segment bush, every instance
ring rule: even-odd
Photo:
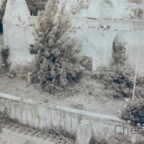
[[[7,47],[2,49],[1,50],[1,55],[2,63],[4,70],[8,71],[10,66],[10,63],[8,62],[9,54],[9,48]]]
[[[87,56],[83,56],[81,60],[81,64],[86,70],[91,71],[92,71],[92,58]]]
[[[144,98],[144,77],[138,77],[136,80],[136,84],[135,93],[135,97],[138,98]]]
[[[127,64],[126,52],[126,48],[125,43],[120,40],[119,37],[115,37],[114,42],[113,40],[113,45],[112,60],[111,64],[109,68],[105,67],[102,67],[97,70],[96,74],[93,75],[93,77],[101,82],[105,85],[106,89],[110,89],[114,91],[113,96],[114,97],[128,97],[132,96],[133,83],[134,79],[134,72],[130,66],[130,65]]]
[[[143,15],[143,10],[139,8],[134,9],[132,10],[134,14],[134,18],[137,18],[142,19]]]
[[[40,15],[40,21],[39,28],[37,31],[37,42],[33,48],[33,51],[38,54],[36,56],[36,60],[35,71],[32,73],[35,78],[40,84],[43,89],[53,93],[56,90],[62,90],[66,88],[71,84],[79,82],[82,76],[82,71],[83,73],[82,67],[80,63],[80,58],[79,54],[80,50],[75,39],[73,39],[70,35],[70,23],[66,15],[65,14],[64,6],[59,10],[58,5],[57,7],[56,1],[50,1],[48,6],[46,10]]]
[[[136,81],[136,85],[135,94],[137,98],[144,98],[144,77],[138,77]]]
[[[135,100],[135,101],[130,103],[122,113],[122,119],[129,121],[133,124],[135,125],[144,126],[144,100],[142,99],[138,99],[140,100]]]
[[[126,64],[126,59],[127,61],[126,54],[126,43],[120,39],[122,38],[117,36],[116,36],[113,41],[113,45],[112,58],[112,63],[111,64],[115,66],[116,65],[121,65],[122,66]]]
[[[120,98],[128,97],[132,96],[133,82],[133,74],[134,76],[133,72],[129,66],[126,65],[122,67],[121,66],[117,66],[109,68],[101,68],[99,69],[99,73],[95,73],[97,74],[93,76],[95,78],[105,85],[106,90],[107,89],[110,89],[114,91],[113,96],[113,97]]]
[[[11,67],[7,74],[8,79],[9,78],[13,78],[17,77],[21,79],[27,80],[28,73],[31,73],[34,69],[34,64],[35,64],[33,61],[24,65],[20,65],[18,64],[13,67]]]

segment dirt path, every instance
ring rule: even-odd
[[[0,135],[0,144],[64,144],[67,142],[63,140],[60,140],[60,137],[53,135],[54,136],[50,135],[46,138],[48,139],[43,140],[45,139],[35,137],[30,135],[26,135],[22,133],[20,133],[7,129],[3,129],[3,131]],[[69,142],[66,143],[69,144],[73,144],[75,143]]]
[[[60,135],[54,131],[53,130],[49,131],[36,129],[26,125],[23,125],[15,121],[13,121],[8,118],[0,117],[0,127],[2,128],[2,132],[0,132],[0,144],[74,144],[74,139],[69,138],[71,137],[66,137],[61,134],[62,135]],[[1,114],[0,116],[2,116]]]
[[[47,140],[43,140],[39,138],[35,138],[27,135],[25,135],[21,133],[22,134],[15,132],[13,132],[9,130],[5,129],[3,129],[3,133],[1,134],[0,135],[0,144],[56,144],[52,138],[48,138]]]

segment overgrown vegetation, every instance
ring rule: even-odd
[[[70,35],[70,31],[71,29],[69,20],[65,13],[65,6],[59,9],[58,5],[57,5],[56,1],[50,1],[48,6],[46,10],[45,11],[41,13],[39,22],[40,20],[39,28],[37,31],[37,42],[34,47],[31,47],[31,52],[36,53],[37,53],[36,57],[36,61],[35,70],[33,74],[34,79],[38,81],[43,89],[48,91],[52,93],[56,90],[62,90],[66,88],[72,84],[79,82],[82,76],[83,71],[80,62],[80,58],[79,54],[80,50],[79,46],[75,39],[73,39]]]
[[[131,124],[136,125],[140,127],[143,127],[144,125],[144,77],[138,77],[136,83],[135,96],[135,100],[129,103],[125,109],[123,110],[122,115],[121,114],[122,119],[129,121]]]
[[[121,42],[118,37],[116,37],[113,42],[113,43],[112,62],[109,68],[105,67],[101,67],[95,75],[92,76],[104,84],[106,89],[111,89],[115,92],[113,92],[113,97],[121,98],[124,97],[130,97],[132,96],[133,82],[134,77],[134,73],[131,67],[127,64],[127,60],[125,52],[126,50],[125,43]]]
[[[136,100],[130,103],[122,113],[122,119],[129,121],[133,124],[136,125],[140,126],[144,126],[144,99],[136,99]]]
[[[94,75],[94,78],[98,79],[98,80],[104,84],[106,89],[110,89],[113,90],[112,96],[116,98],[132,97],[130,96],[132,96],[133,82],[133,73],[130,69],[130,66],[129,68],[127,64],[126,66],[121,67],[121,66],[106,68],[105,67],[100,69],[99,72],[99,74]]]
[[[7,71],[9,70],[10,64],[8,61],[9,55],[9,48],[8,47],[1,49],[0,55],[1,54],[2,65],[4,70]]]
[[[118,36],[116,36],[113,41],[113,46],[112,57],[112,61],[111,66],[115,67],[116,66],[124,66],[125,65],[127,61],[126,54],[126,43],[122,41],[120,37]]]
[[[48,0],[26,0],[27,3],[30,11],[31,13],[31,15],[36,16],[37,16],[39,11],[41,11],[45,9],[45,5]]]
[[[135,93],[135,97],[139,99],[139,98],[143,98],[144,100],[144,77],[138,77],[136,80],[136,86]]]
[[[142,19],[143,15],[143,10],[140,8],[136,8],[138,9],[132,9],[133,15],[134,16],[131,18],[135,19],[133,18]]]

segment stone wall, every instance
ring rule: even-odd
[[[135,69],[135,65],[138,65],[138,74],[143,76],[144,72],[144,64],[141,62],[144,61],[144,50],[143,46],[144,42],[143,40],[144,34],[143,29],[141,32],[139,28],[141,24],[138,20],[137,22],[133,21],[129,22],[130,21],[107,21],[93,20],[85,19],[86,22],[90,22],[87,25],[83,26],[78,26],[76,32],[76,37],[78,34],[78,38],[83,42],[82,49],[82,54],[89,56],[93,59],[93,70],[96,70],[98,67],[103,66],[109,66],[112,56],[112,48],[114,37],[118,35],[120,37],[121,37],[124,42],[126,42],[126,54],[128,59],[128,63]],[[107,27],[111,27],[108,30]],[[102,29],[100,28],[103,27]]]
[[[135,65],[138,65],[138,75],[144,75],[144,64],[141,63],[144,61],[143,53],[144,55],[144,49],[142,46],[144,42],[143,39],[143,28],[144,22],[139,19],[133,20],[129,18],[133,15],[131,12],[131,8],[137,8],[137,5],[132,5],[126,0],[119,1],[115,0],[83,0],[79,1],[75,0],[67,0],[66,7],[68,11],[69,16],[72,20],[73,26],[73,35],[79,39],[82,43],[82,54],[86,55],[91,57],[93,61],[93,70],[95,70],[100,66],[107,66],[110,64],[112,51],[112,46],[113,40],[116,35],[121,35],[127,44],[127,51],[128,61],[135,69]],[[35,28],[37,24],[37,17],[31,17],[27,6],[24,0],[8,0],[5,14],[3,22],[4,26],[4,40],[5,46],[10,47],[10,61],[14,64],[18,64],[22,65],[32,61],[33,57],[29,52],[29,45],[35,43]],[[60,6],[64,1],[65,0],[60,0]]]
[[[93,59],[93,70],[96,70],[98,67],[103,66],[109,66],[112,56],[112,48],[114,37],[117,36],[121,37],[122,39],[126,44],[126,54],[128,59],[128,63],[133,67],[134,71],[137,64],[137,74],[143,76],[144,74],[144,64],[142,64],[142,61],[144,61],[144,50],[143,46],[144,42],[143,41],[144,31],[143,27],[144,25],[144,21],[140,19],[132,19],[134,16],[132,12],[132,8],[133,9],[141,8],[140,7],[139,5],[134,5],[129,3],[125,0],[121,1],[111,0],[112,1],[106,0],[98,0],[97,2],[95,0],[91,0],[87,1],[87,8],[82,6],[81,10],[74,16],[73,26],[74,24],[74,33],[75,37],[76,37],[82,41],[82,54],[89,56]],[[141,7],[143,10],[143,4],[141,4]]]
[[[35,29],[32,23],[31,22],[31,18],[29,10],[25,1],[26,0],[8,0],[6,7],[5,14],[3,19],[4,37],[4,43],[5,47],[9,47],[10,49],[10,61],[12,64],[12,66],[19,65],[24,65],[31,62],[33,58],[32,54],[31,56],[29,50],[29,46],[30,44],[34,44],[35,40]]]
[[[0,110],[1,112],[6,111],[9,117],[12,119],[18,120],[20,123],[44,130],[54,129],[57,131],[65,130],[64,131],[74,135],[76,135],[78,127],[83,123],[88,124],[90,124],[90,128],[92,133],[92,136],[98,140],[106,139],[108,141],[113,139],[116,142],[114,143],[121,144],[120,140],[121,138],[123,140],[126,136],[127,140],[131,140],[132,137],[139,137],[139,141],[143,139],[138,135],[127,134],[127,132],[123,134],[119,134],[124,132],[122,131],[123,124],[128,128],[132,128],[129,125],[115,116],[104,115],[99,113],[96,113],[85,111],[75,109],[62,106],[57,106],[50,104],[35,103],[34,101],[26,99],[21,99],[21,98],[10,95],[0,93]],[[117,126],[121,126],[119,128],[115,134],[115,127]],[[116,137],[118,137],[117,141],[117,143],[116,141]]]
[[[70,108],[62,106],[47,105],[43,104],[35,103],[34,101],[26,99],[22,99],[18,97],[13,96],[0,93],[0,110],[1,112],[6,111],[9,117],[12,119],[18,120],[20,123],[31,126],[35,128],[44,129],[54,129],[57,131],[65,130],[64,131],[74,135],[76,135],[78,127],[81,122],[89,123],[91,127],[91,130],[93,137],[101,139],[105,138],[108,140],[110,136],[111,137],[115,137],[117,136],[114,131],[115,130],[115,126],[118,125],[122,126],[125,123],[117,117],[113,116],[104,115],[102,114],[85,111]],[[121,131],[122,129],[119,132]]]

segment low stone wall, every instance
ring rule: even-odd
[[[34,101],[26,99],[21,99],[21,98],[5,94],[0,93],[0,110],[1,112],[6,111],[9,117],[17,120],[23,124],[27,125],[44,130],[49,129],[63,130],[71,134],[76,135],[77,131],[78,128],[81,123],[82,122],[89,123],[91,127],[92,136],[99,140],[104,138],[108,141],[112,139],[109,138],[122,137],[125,135],[119,135],[115,133],[115,128],[117,125],[122,127],[124,123],[124,121],[120,120],[118,117],[105,115],[97,113],[89,112],[70,108],[62,106],[56,106],[48,104],[35,103]],[[123,133],[121,128],[119,132]],[[131,139],[131,136],[128,137]]]

